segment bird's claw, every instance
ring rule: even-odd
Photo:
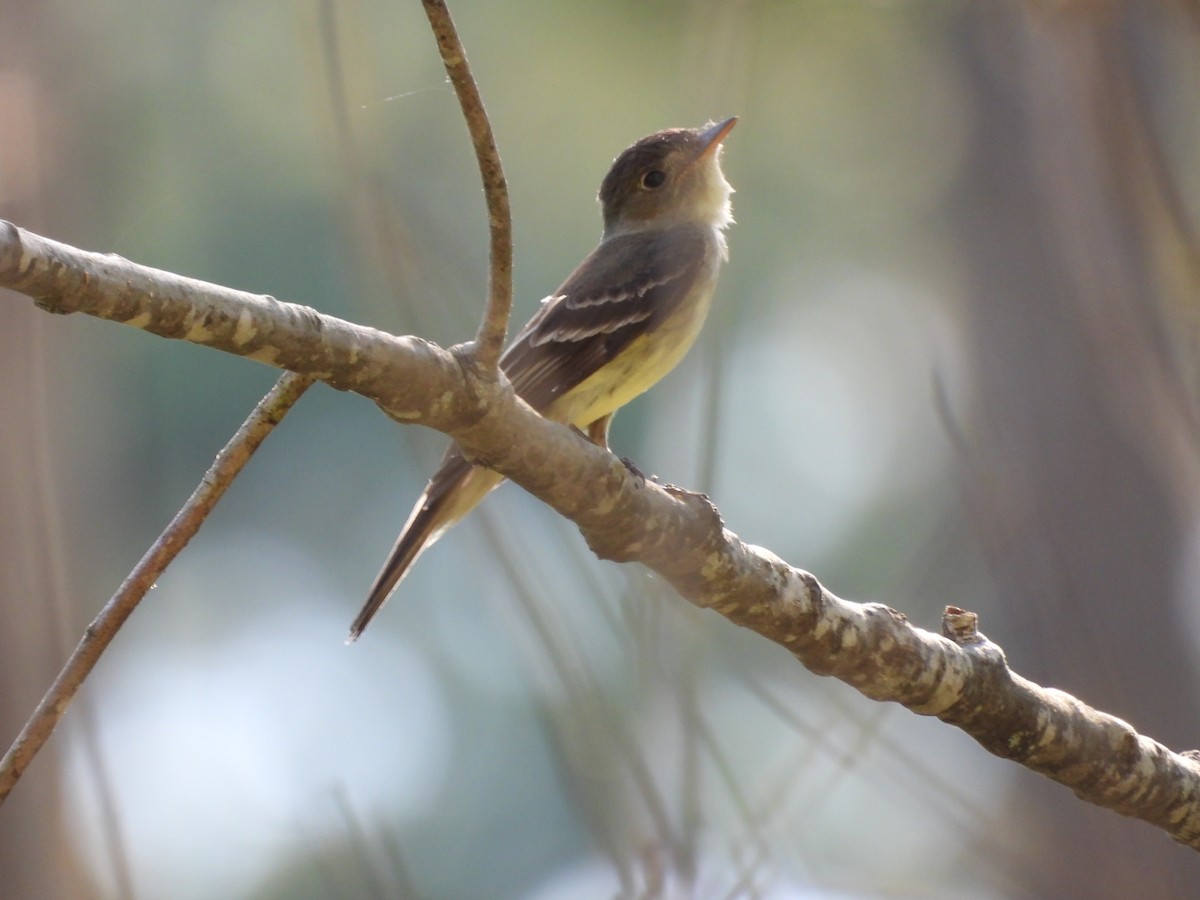
[[[631,474],[643,482],[647,482],[647,477],[635,464],[632,460],[627,457],[620,457],[620,461]]]

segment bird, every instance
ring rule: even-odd
[[[641,138],[617,156],[599,188],[603,227],[600,243],[541,305],[501,355],[499,366],[518,396],[545,417],[577,428],[605,449],[613,413],[661,380],[684,356],[701,331],[713,297],[717,275],[728,254],[724,231],[732,223],[731,188],[719,165],[724,141],[738,120],[734,117],[697,128],[669,128]],[[348,643],[357,640],[421,554],[504,480],[498,473],[470,463],[453,443],[416,503],[351,628]]]

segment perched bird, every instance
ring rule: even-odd
[[[732,118],[697,129],[668,129],[640,139],[616,158],[599,191],[604,226],[600,244],[541,306],[503,354],[499,365],[521,398],[546,418],[578,427],[597,443],[606,447],[609,422],[616,410],[654,385],[679,362],[697,338],[708,312],[720,265],[728,256],[723,231],[732,221],[730,197],[733,191],[720,168],[721,144],[738,119]],[[455,444],[451,446],[411,513],[350,632],[350,642],[358,638],[420,554],[502,482],[502,476],[467,462]]]

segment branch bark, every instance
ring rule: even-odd
[[[645,563],[690,600],[785,647],[810,671],[839,678],[871,699],[896,701],[918,714],[935,716],[965,731],[993,754],[1012,760],[1067,786],[1084,800],[1154,824],[1181,842],[1200,850],[1200,763],[1137,733],[1131,726],[1060,691],[1038,686],[1009,670],[1002,650],[976,631],[973,614],[949,607],[939,636],[910,625],[902,614],[880,604],[857,604],[835,597],[812,576],[726,530],[715,507],[702,495],[645,481],[573,430],[541,418],[514,395],[505,378],[482,372],[468,356],[414,337],[394,337],[268,297],[247,294],[62,245],[0,221],[0,284],[31,296],[41,308],[58,313],[80,312],[286,368],[369,398],[394,420],[424,424],[452,436],[471,460],[500,472],[577,524],[591,548],[602,558]]]
[[[195,535],[209,514],[260,445],[312,383],[312,378],[288,372],[269,391],[218,455],[197,488],[92,622],[21,732],[0,761],[0,805],[5,800],[29,764],[52,734],[70,702],[120,629],[161,575]]]
[[[506,182],[489,120],[451,16],[444,0],[422,0],[431,27],[448,76],[455,89],[471,138],[482,180],[488,214],[490,241],[488,298],[475,341],[474,354],[479,366],[486,371],[496,370],[503,349],[513,300],[511,214]]]

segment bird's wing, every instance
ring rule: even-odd
[[[516,337],[500,361],[517,394],[538,411],[544,411],[553,400],[577,386],[625,350],[634,339],[653,330],[666,320],[705,272],[717,250],[709,229],[691,225],[675,227],[649,237],[645,232],[621,235],[603,242],[547,300]]]

